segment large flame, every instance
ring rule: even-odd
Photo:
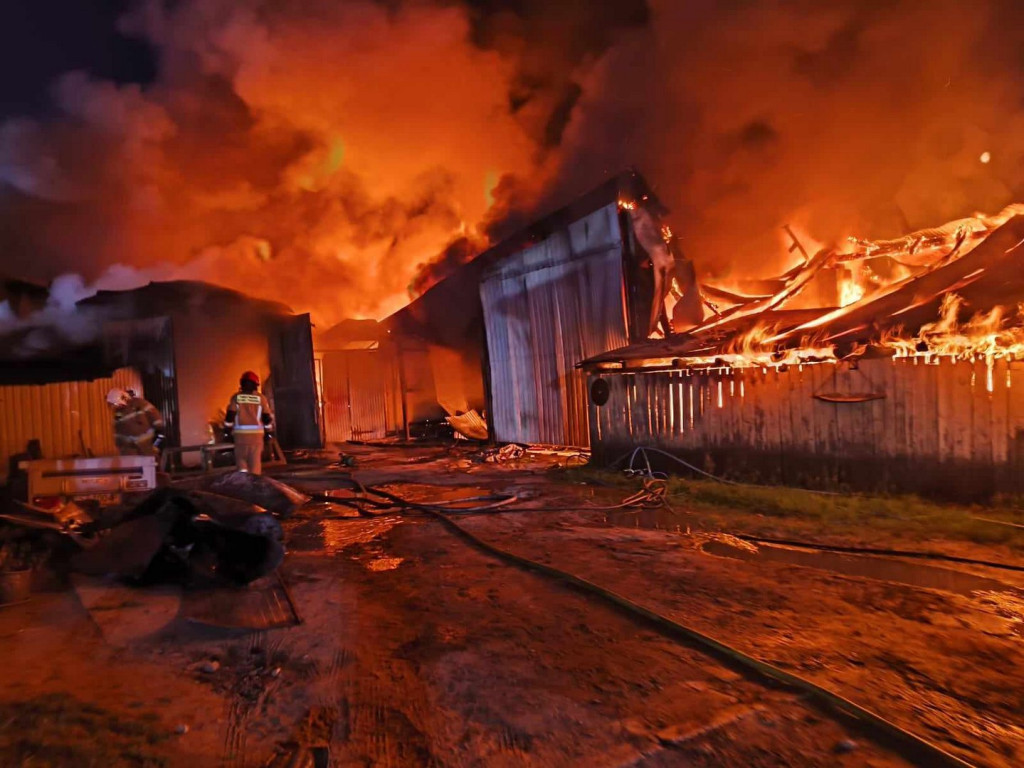
[[[919,358],[930,361],[945,357],[955,360],[976,360],[1017,359],[1024,356],[1024,304],[1010,309],[1003,306],[996,306],[986,311],[976,313],[964,322],[958,321],[964,310],[964,300],[954,292],[943,296],[939,318],[934,322],[923,325],[918,333],[908,337],[898,330],[889,332],[880,340],[879,345],[894,351],[896,357]]]

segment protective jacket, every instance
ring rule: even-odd
[[[153,453],[154,443],[157,436],[164,433],[164,422],[161,414],[152,404],[142,398],[135,397],[128,400],[127,404],[114,409],[114,428],[116,445],[121,455],[148,455]]]
[[[232,395],[226,410],[226,414],[224,426],[226,430],[231,430],[236,434],[255,433],[260,434],[273,426],[273,414],[267,399],[261,392],[247,392],[241,391]]]

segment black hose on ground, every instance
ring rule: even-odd
[[[396,507],[424,511],[439,511],[458,514],[466,514],[490,512],[514,503],[518,500],[518,496],[511,494],[489,494],[462,498],[436,503],[416,502],[377,488],[364,485],[354,478],[346,476],[335,478],[347,482],[356,488],[360,496],[348,497],[339,497],[326,493],[317,493],[309,495],[311,500],[353,507],[365,514],[365,506],[382,510],[391,510]],[[471,506],[460,506],[468,502],[488,502]],[[380,501],[370,496],[376,496],[387,501]]]
[[[922,766],[951,766],[955,768],[974,768],[971,764],[851,701],[817,684],[750,656],[722,642],[644,607],[619,594],[572,574],[513,553],[486,542],[456,523],[441,511],[427,510],[429,514],[480,551],[525,570],[547,576],[589,596],[597,597],[634,619],[642,620],[672,639],[687,642],[749,674],[774,683],[779,683],[805,694],[818,704],[838,715],[874,732],[882,742],[898,746],[900,753]]]
[[[491,511],[515,502],[518,497],[505,494],[467,498],[444,504],[430,504],[412,501],[391,493],[363,485],[351,477],[345,477],[363,496],[358,499],[342,499],[319,493],[320,499],[333,503],[359,501],[378,508],[382,504],[366,497],[371,494],[389,500],[389,506],[422,511],[482,552],[525,570],[547,576],[589,596],[598,598],[634,619],[647,623],[668,637],[691,644],[747,673],[772,683],[779,683],[806,695],[820,706],[874,733],[879,741],[897,746],[900,753],[923,766],[951,766],[955,768],[974,768],[971,764],[838,694],[803,678],[755,658],[712,637],[642,606],[623,596],[573,574],[510,552],[482,540],[451,519],[450,512],[470,513]],[[800,546],[800,543],[743,536],[738,536],[743,539]],[[491,504],[460,508],[452,505],[462,502],[491,500]],[[992,564],[955,557],[957,562],[986,565]],[[900,554],[895,550],[863,551],[872,554]],[[903,553],[898,556],[937,557],[926,553]],[[819,548],[847,551],[855,548],[836,548],[825,546]],[[1024,570],[1010,565],[1015,570]]]
[[[878,548],[833,546],[815,543],[729,533],[737,538],[748,541],[830,551],[841,553],[925,559],[1001,569],[1019,572],[1024,572],[1024,566],[980,560],[936,553]],[[625,454],[609,466],[615,467],[628,457],[629,465],[626,471],[652,479],[658,479],[652,469],[646,453],[650,452],[664,456],[693,471],[724,484],[771,490],[773,486],[741,483],[716,476],[698,468],[678,457],[661,449],[645,446],[640,446]],[[841,494],[835,492],[791,487],[786,490],[798,490],[812,494],[836,496]],[[646,468],[638,470],[633,468],[638,455],[643,458]],[[1002,522],[989,519],[974,517],[989,522]],[[1003,523],[1017,528],[1016,524]]]
[[[755,543],[802,548],[857,555],[871,555],[908,558],[934,560],[1020,572],[1024,572],[1024,566],[968,558],[938,553],[882,548],[860,547],[833,545],[805,541],[764,537],[745,534],[729,533],[736,538]]]
[[[654,477],[661,475],[665,479],[664,473],[653,473],[647,454],[651,453],[663,456],[696,473],[723,484],[744,487],[777,490],[777,486],[769,486],[735,481],[712,474],[664,450],[649,446],[639,446],[624,454],[609,465],[612,469],[629,457],[629,465],[626,470],[627,472]],[[793,487],[789,490],[798,490],[811,494],[833,496],[844,495],[837,492]],[[634,465],[638,456],[643,458],[646,469],[636,469]]]

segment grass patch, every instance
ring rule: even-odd
[[[984,509],[972,506],[938,504],[915,496],[837,495],[818,494],[787,487],[771,488],[728,485],[711,481],[673,479],[669,481],[670,494],[674,497],[716,507],[741,510],[773,518],[797,519],[815,524],[825,530],[847,531],[867,528],[911,538],[931,538],[936,536],[987,544],[997,543],[1024,546],[1024,530],[977,520],[975,515],[1010,520],[1020,516],[1019,511]]]
[[[824,494],[786,486],[769,487],[673,477],[668,482],[671,504],[685,506],[700,517],[707,515],[724,528],[731,522],[756,523],[757,533],[783,536],[787,528],[794,532],[851,535],[863,537],[872,533],[921,540],[941,538],[985,544],[1002,544],[1024,550],[1024,529],[977,520],[976,516],[1024,524],[1024,511],[1002,499],[994,506],[943,504],[908,495]],[[619,472],[583,467],[555,471],[552,476],[556,481],[576,484],[583,483],[631,492],[639,487],[639,481]]]

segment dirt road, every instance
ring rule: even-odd
[[[679,644],[599,602],[485,555],[424,516],[352,518],[340,507],[310,504],[285,524],[289,552],[283,570],[303,623],[259,632],[221,629],[183,620],[189,596],[174,588],[139,590],[108,584],[54,585],[25,605],[0,609],[0,765],[220,767],[262,766],[294,744],[329,749],[332,766],[905,766],[903,759],[793,693],[746,677],[692,647]],[[1014,765],[1019,753],[1020,641],[1011,620],[962,596],[779,563],[753,563],[705,553],[677,531],[630,530],[585,510],[566,513],[516,513],[460,518],[460,523],[501,546],[585,575],[757,656],[826,684],[982,765]],[[363,482],[383,482],[411,497],[437,500],[513,486],[534,502],[568,493],[534,470],[451,471],[451,459],[411,461],[408,453],[376,455],[361,468]],[[291,480],[312,490],[332,483],[299,472]]]

